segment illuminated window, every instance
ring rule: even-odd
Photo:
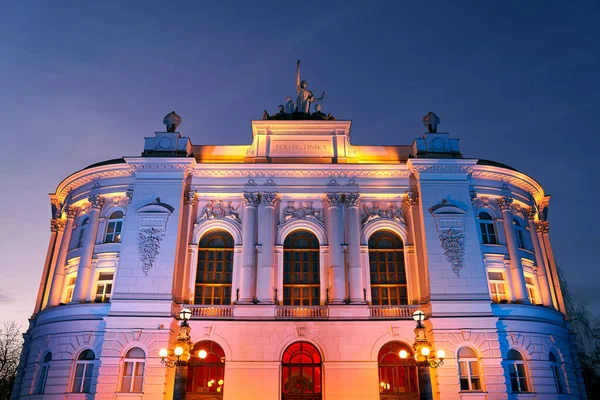
[[[561,366],[556,356],[551,352],[549,355],[549,360],[551,364],[556,391],[561,394],[566,393],[564,384],[562,376],[563,376]]]
[[[289,234],[284,241],[283,291],[283,301],[284,305],[320,305],[320,265],[319,242],[316,236],[310,232],[306,231],[296,231]]]
[[[76,240],[74,248],[80,248],[82,247],[84,243],[86,227],[89,222],[89,218],[85,217],[82,221],[79,227],[77,235],[77,240]]]
[[[207,399],[221,399],[223,395],[224,389],[225,378],[224,374],[225,370],[225,355],[223,350],[220,345],[212,341],[202,341],[194,345],[191,355],[191,360],[195,366],[188,366],[186,385],[186,391],[188,394],[193,393],[204,393]],[[206,356],[203,358],[199,357],[199,352]]]
[[[200,241],[198,252],[198,265],[196,277],[195,293],[194,304],[221,305],[227,305],[231,304],[231,292],[234,248],[234,241],[232,236],[226,231],[219,230],[206,233]]]
[[[536,304],[536,288],[534,280],[535,279],[531,276],[527,276],[526,274],[525,279],[526,287],[528,295],[529,302],[533,304]]]
[[[518,219],[515,218],[513,221],[514,226],[517,239],[517,243],[519,248],[523,249],[527,249],[525,239],[525,230],[521,224]]]
[[[143,379],[145,367],[145,352],[139,348],[131,348],[126,354],[123,363],[123,373],[121,389],[122,392],[141,392],[143,385]]]
[[[479,362],[478,358],[474,350],[468,347],[463,347],[457,352],[460,384],[460,391],[481,391],[481,378]]]
[[[123,218],[124,216],[122,211],[114,211],[110,216],[108,221],[105,239],[105,243],[121,242],[121,234],[123,222]]]
[[[505,281],[503,272],[488,271],[488,278],[490,294],[491,298],[494,303],[500,303],[507,300],[506,289]]]
[[[526,373],[526,367],[525,362],[521,353],[515,350],[509,350],[507,354],[508,366],[511,385],[512,392],[529,392],[528,383]]]
[[[296,342],[289,346],[284,353],[282,363],[282,400],[300,399],[305,400],[318,400],[322,399],[322,365],[320,353],[313,345],[307,342]]]
[[[111,294],[113,283],[114,272],[99,272],[96,288],[95,302],[109,302]]]
[[[408,304],[407,287],[407,282],[405,269],[403,245],[401,238],[393,232],[387,231],[377,231],[370,238],[368,243],[369,247],[369,256],[372,305],[395,305]]]
[[[52,355],[49,351],[45,356],[42,363],[41,363],[39,375],[37,381],[35,393],[38,394],[43,394],[45,391],[47,377],[52,359]]]
[[[411,358],[414,361],[412,349],[401,342],[389,342],[380,349],[378,356],[379,386],[380,398],[387,400],[414,399],[418,398],[417,367],[411,364]],[[399,355],[401,351],[406,351],[406,358],[402,359]]]
[[[83,351],[79,356],[76,362],[72,392],[77,393],[90,393],[92,379],[93,375],[95,355],[93,351],[88,349]]]
[[[486,212],[480,212],[479,215],[481,238],[483,244],[497,244],[497,238],[494,225],[494,222],[491,216]]]
[[[67,277],[67,284],[65,290],[64,303],[69,303],[72,299],[76,281],[76,275],[71,275]]]

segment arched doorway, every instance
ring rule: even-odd
[[[395,341],[386,343],[380,350],[378,356],[379,382],[380,400],[418,400],[419,398],[417,367],[411,364],[410,360],[414,357],[412,349],[404,343]],[[399,353],[403,350],[407,352],[407,356],[404,360],[400,358]]]
[[[202,341],[195,344],[189,360],[196,366],[189,366],[187,371],[186,388],[186,400],[218,400],[222,399],[225,388],[225,354],[220,345],[212,341]],[[199,355],[200,352],[206,352],[201,354]]]
[[[315,346],[307,342],[296,342],[289,346],[284,353],[282,363],[282,400],[322,400],[322,359],[320,354]]]

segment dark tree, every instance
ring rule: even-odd
[[[23,342],[20,328],[15,321],[5,321],[0,327],[0,400],[9,400],[15,380],[18,365]]]

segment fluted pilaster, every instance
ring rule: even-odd
[[[254,278],[255,251],[256,241],[256,212],[257,208],[260,203],[260,197],[258,193],[254,192],[244,192],[244,218],[242,226],[242,238],[243,242],[242,255],[242,262],[240,288],[239,303],[246,304],[252,303],[253,298]]]
[[[346,226],[347,230],[346,233],[348,244],[349,281],[350,291],[350,297],[351,303],[357,304],[361,304],[365,302],[364,289],[360,259],[360,222],[359,199],[360,195],[357,193],[347,193],[344,200],[347,211]]]
[[[261,214],[261,222],[259,234],[259,241],[262,246],[262,265],[258,267],[257,297],[260,303],[272,304],[274,300],[273,284],[274,280],[274,270],[273,266],[275,235],[275,212],[278,200],[276,192],[263,192],[261,198],[263,206]]]
[[[341,254],[341,211],[342,195],[339,193],[328,193],[326,200],[328,208],[329,222],[329,228],[328,232],[330,251],[330,259],[329,274],[331,291],[330,292],[330,304],[342,304],[345,298],[345,271]]]

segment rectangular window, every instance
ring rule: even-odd
[[[525,276],[525,282],[529,300],[532,304],[536,304],[536,291],[535,284],[533,278],[529,276]]]
[[[480,391],[481,389],[479,371],[478,363],[477,360],[470,360],[464,361],[459,361],[460,385],[460,391]]]
[[[85,228],[81,227],[78,233],[78,237],[75,248],[80,248],[83,246],[85,235]]]
[[[528,392],[527,381],[525,373],[525,365],[522,363],[515,363],[510,365],[509,366],[509,370],[511,383],[511,387],[513,392]]]
[[[507,300],[505,283],[503,273],[499,272],[488,271],[488,277],[490,293],[491,298],[494,303],[499,303]]]
[[[113,280],[114,272],[100,272],[98,277],[96,289],[95,302],[109,302],[111,294],[113,284]]]
[[[480,222],[481,236],[483,245],[484,244],[497,244],[497,241],[493,222],[491,221],[487,221],[485,222]]]
[[[77,276],[73,275],[67,278],[67,283],[64,300],[64,303],[68,303],[72,300],[73,296],[74,289],[76,281],[76,277]]]
[[[561,378],[561,374],[560,367],[557,365],[552,365],[553,375],[557,392],[558,393],[565,393],[565,391],[563,383]]]
[[[77,363],[76,368],[75,377],[72,391],[78,393],[89,393],[90,391],[93,372],[93,363],[86,362],[84,363]]]
[[[143,378],[145,363],[136,361],[129,361],[124,363],[124,371],[121,391],[126,392],[141,392],[142,390]]]
[[[45,389],[47,378],[49,368],[49,364],[45,364],[41,366],[39,377],[38,379],[35,393],[38,394],[43,394],[45,391]]]

